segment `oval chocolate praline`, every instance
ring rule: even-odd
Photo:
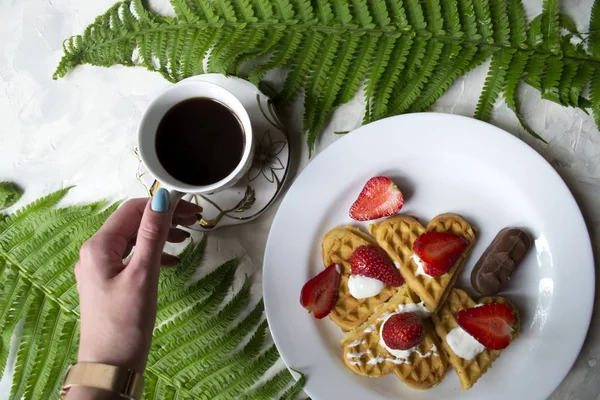
[[[473,288],[483,295],[489,296],[497,294],[504,289],[514,271],[522,261],[532,245],[532,241],[530,237],[524,230],[513,227],[509,227],[503,229],[499,232],[478,261],[473,270],[471,276],[471,281]]]

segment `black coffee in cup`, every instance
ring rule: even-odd
[[[232,173],[239,164],[243,155],[245,144],[244,128],[240,121],[230,108],[219,102],[210,98],[199,97],[188,99],[180,102],[171,108],[164,116],[158,126],[155,142],[157,157],[163,168],[174,178],[184,183],[199,186],[206,186],[220,181]]]

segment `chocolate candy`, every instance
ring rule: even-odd
[[[497,235],[478,261],[473,270],[471,276],[471,281],[473,288],[483,295],[494,295],[502,291],[507,283],[510,279],[511,275],[524,258],[531,247],[532,241],[529,235],[524,230],[517,228],[511,227],[502,229]]]

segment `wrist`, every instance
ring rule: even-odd
[[[70,366],[63,380],[61,391],[61,398],[66,399],[119,399],[123,398],[135,400],[141,400],[143,394],[144,384],[144,380],[143,375],[126,368],[100,363],[79,362]]]
[[[78,357],[78,362],[100,363],[129,369],[142,375],[146,367],[147,355],[145,354],[137,354],[133,352],[104,351],[100,348],[92,346],[88,347],[84,346],[80,346]]]

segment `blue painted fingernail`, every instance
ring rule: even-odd
[[[169,208],[169,192],[163,188],[159,188],[155,193],[152,199],[151,206],[152,210],[156,212],[165,213]]]

